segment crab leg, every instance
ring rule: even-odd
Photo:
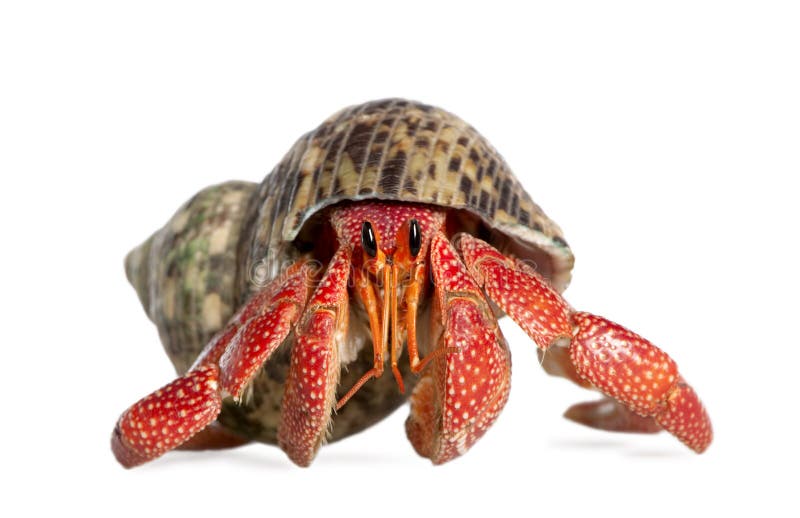
[[[550,368],[561,369],[561,374],[572,377],[573,372],[622,405],[610,405],[603,401],[574,407],[568,411],[568,416],[591,426],[636,432],[642,425],[649,432],[655,427],[630,417],[630,413],[654,420],[696,452],[702,453],[712,441],[711,422],[696,393],[679,375],[676,364],[668,355],[644,338],[602,317],[573,310],[532,268],[518,260],[507,258],[487,243],[463,233],[458,239],[459,249],[471,273],[493,301],[525,330],[547,356],[554,346],[569,347],[570,368],[563,359],[550,364]]]
[[[346,336],[348,310],[347,283],[351,268],[351,248],[342,245],[333,257],[326,272],[309,301],[303,317],[296,327],[296,341],[292,351],[291,361],[282,403],[281,419],[278,434],[278,443],[292,461],[301,466],[309,466],[325,437],[334,405],[340,370],[338,355],[339,342]]]
[[[220,412],[223,394],[228,393],[238,397],[242,389],[276,348],[283,342],[291,327],[301,313],[309,292],[311,268],[307,261],[300,261],[292,266],[252,298],[208,344],[189,371],[172,382],[138,401],[120,416],[112,436],[112,451],[123,466],[129,468],[154,459],[184,444],[214,421]],[[200,442],[205,448],[220,443],[221,437],[210,435],[211,443]]]
[[[436,291],[434,317],[442,332],[435,355],[427,366],[411,397],[411,413],[406,422],[407,434],[416,451],[436,464],[444,463],[466,452],[485,432],[499,414],[506,402],[510,386],[510,355],[491,309],[447,238],[440,232],[432,238],[430,256]]]

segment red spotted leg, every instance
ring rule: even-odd
[[[270,355],[283,341],[302,311],[312,284],[310,263],[301,261],[290,267],[252,298],[208,344],[189,371],[172,382],[138,401],[121,415],[112,435],[112,450],[118,461],[127,469],[156,458],[184,444],[191,448],[224,446],[231,439],[229,435],[221,436],[210,426],[220,412],[223,394],[228,393],[238,397],[244,387]],[[198,440],[189,441],[202,432]]]
[[[416,451],[436,464],[447,462],[466,452],[489,428],[505,405],[510,387],[510,354],[490,307],[445,235],[439,232],[431,240],[430,258],[435,287],[434,326],[438,325],[441,334],[435,355],[423,370],[423,374],[411,397],[411,413],[406,422],[407,434]]]
[[[347,246],[341,246],[330,262],[327,270],[310,299],[303,317],[296,327],[296,340],[292,351],[289,371],[282,403],[281,419],[278,434],[278,444],[297,465],[309,466],[325,438],[334,406],[340,371],[338,356],[338,345],[346,336],[348,309],[347,285],[351,269],[351,249]]]
[[[693,390],[679,375],[676,364],[668,355],[644,338],[602,317],[573,310],[532,268],[518,260],[507,258],[487,243],[462,233],[457,240],[461,254],[471,273],[490,298],[529,334],[544,353],[544,359],[554,352],[554,358],[546,363],[547,370],[575,380],[584,385],[588,382],[615,401],[606,400],[578,405],[569,409],[566,416],[588,425],[610,430],[650,432],[656,430],[656,424],[670,432],[696,452],[702,453],[713,439],[710,420],[701,402]],[[569,361],[563,351],[558,347],[568,347]]]

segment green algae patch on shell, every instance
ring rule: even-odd
[[[237,285],[238,264],[237,251],[246,206],[256,188],[256,184],[244,182],[228,182],[204,189],[193,197],[180,208],[165,226],[128,254],[125,263],[127,277],[134,287],[149,318],[156,324],[167,353],[179,373],[186,372],[212,335],[223,327],[240,303]]]

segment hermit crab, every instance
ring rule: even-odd
[[[503,313],[511,317],[536,344],[544,370],[605,394],[603,400],[571,406],[566,417],[600,429],[636,432],[669,431],[696,452],[703,452],[712,440],[712,427],[704,407],[669,356],[642,337],[602,317],[574,310],[560,295],[569,282],[574,258],[558,226],[532,201],[499,154],[473,128],[445,110],[402,99],[387,99],[345,108],[299,139],[261,184],[230,182],[204,189],[185,204],[166,225],[126,257],[126,270],[180,377],[132,405],[120,416],[111,438],[113,454],[125,468],[149,461],[175,448],[224,448],[255,440],[279,445],[297,465],[309,466],[323,442],[341,439],[378,421],[410,399],[406,433],[416,451],[438,465],[462,455],[488,430],[503,408],[510,389],[510,352],[496,321]]]

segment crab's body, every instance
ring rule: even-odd
[[[389,414],[412,394],[407,434],[419,453],[440,464],[465,452],[490,426],[504,406],[510,384],[510,354],[496,322],[498,307],[519,323],[540,348],[546,370],[600,390],[612,398],[571,408],[567,417],[599,428],[628,431],[669,430],[698,453],[711,442],[711,426],[704,409],[669,357],[646,340],[601,317],[575,312],[559,295],[568,284],[573,258],[560,230],[527,195],[500,156],[474,129],[447,112],[401,99],[362,104],[339,112],[300,140],[260,185],[234,181],[204,190],[183,206],[166,226],[128,256],[126,270],[181,377],[135,404],[120,419],[111,442],[118,459],[126,466],[138,465],[178,446],[223,447],[253,439],[280,445],[298,465],[309,465],[322,442],[349,436]]]

